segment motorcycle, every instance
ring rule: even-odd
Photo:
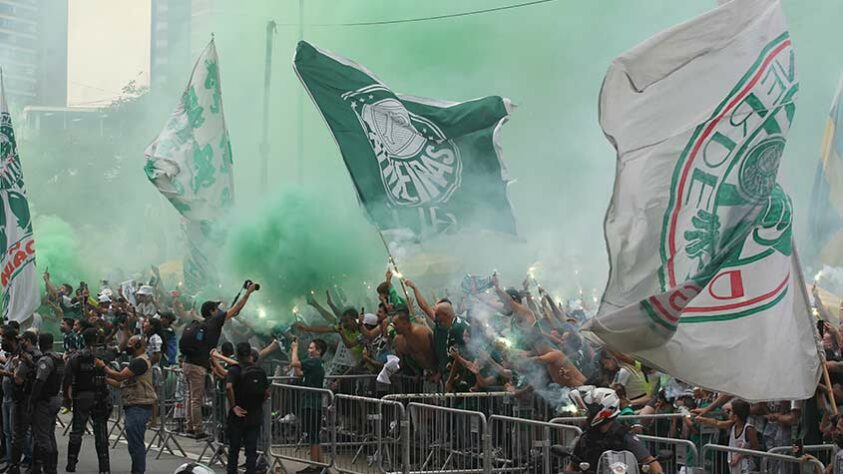
[[[627,451],[607,451],[603,452],[598,461],[596,468],[589,463],[582,460],[575,456],[570,448],[559,445],[555,445],[551,447],[551,453],[555,456],[563,458],[568,458],[579,472],[590,474],[647,474],[650,470],[650,465],[639,465],[637,460],[631,452]],[[660,453],[657,459],[661,462],[663,457],[672,456],[672,453]]]

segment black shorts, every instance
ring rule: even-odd
[[[320,435],[322,424],[322,408],[302,408],[301,415],[301,421],[302,431],[306,434],[305,438],[310,445],[320,444]]]

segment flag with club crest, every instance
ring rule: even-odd
[[[507,179],[498,142],[500,128],[510,115],[511,105],[507,99],[495,96],[459,103],[427,99],[395,93],[364,67],[348,59],[315,47],[305,42],[299,42],[294,61],[295,70],[333,134],[355,186],[359,199],[378,229],[396,231],[409,230],[418,238],[470,228],[489,229],[511,234],[516,232],[515,222],[507,194]]]
[[[21,322],[26,321],[40,304],[39,293],[39,278],[35,261],[35,243],[27,196],[11,118],[5,94],[5,89],[0,70],[0,158],[2,162],[2,171],[0,176],[0,249],[3,253],[0,259],[2,291],[2,318]]]
[[[216,277],[209,254],[213,253],[216,244],[207,238],[202,230],[210,228],[234,202],[232,149],[224,118],[219,63],[215,44],[212,39],[196,61],[187,85],[176,108],[158,136],[146,150],[147,160],[145,170],[147,177],[184,217],[184,227],[188,250],[185,266],[185,285],[189,292],[201,289],[203,279]]]
[[[779,164],[794,115],[798,88],[793,48],[779,0],[732,0],[699,17],[658,34],[615,59],[605,76],[599,102],[600,125],[618,153],[614,193],[604,223],[611,270],[598,315],[585,327],[600,340],[686,382],[753,401],[808,399],[814,394],[821,371],[815,328],[793,242],[791,200],[777,182]]]

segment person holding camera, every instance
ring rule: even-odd
[[[52,333],[41,333],[38,337],[38,344],[42,352],[41,358],[37,360],[37,366],[35,370],[35,377],[30,396],[30,404],[32,415],[32,429],[34,444],[32,473],[57,474],[58,451],[55,433],[56,418],[61,406],[60,392],[64,370],[64,363],[63,358],[53,351],[54,339]]]
[[[146,351],[146,342],[143,337],[136,335],[129,339],[125,352],[132,357],[128,366],[119,371],[112,369],[101,359],[96,359],[96,366],[104,371],[107,377],[107,383],[120,388],[123,402],[126,436],[132,464],[131,474],[145,474],[146,460],[145,433],[147,424],[153,413],[153,407],[158,399],[153,383],[153,365]]]
[[[197,439],[206,437],[203,426],[202,407],[205,394],[205,380],[210,367],[210,351],[218,345],[224,323],[237,316],[244,307],[252,293],[259,289],[259,285],[248,280],[244,283],[245,294],[242,298],[238,298],[234,305],[226,311],[220,309],[221,301],[205,301],[201,306],[201,314],[205,321],[193,321],[184,330],[179,343],[179,349],[185,356],[183,367],[183,373],[187,381],[189,402],[187,434]]]
[[[92,421],[100,474],[110,472],[109,447],[107,423],[113,407],[106,383],[104,369],[97,367],[95,352],[98,342],[98,330],[89,326],[82,333],[85,348],[72,355],[67,364],[62,386],[65,400],[65,406],[70,406],[72,401],[73,415],[68,447],[66,472],[75,472],[84,432],[89,419]]]

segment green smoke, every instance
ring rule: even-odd
[[[387,260],[384,250],[372,228],[363,217],[355,202],[346,203],[341,199],[315,190],[290,187],[272,198],[232,226],[224,254],[226,274],[254,280],[263,284],[260,293],[256,294],[259,303],[266,305],[269,319],[276,321],[285,319],[278,314],[288,314],[296,300],[300,301],[313,289],[322,300],[326,289],[338,285],[363,288],[362,282],[382,275]]]
[[[93,279],[99,270],[94,262],[83,260],[80,253],[80,247],[77,234],[69,224],[59,217],[51,215],[42,215],[34,217],[33,228],[36,238],[36,260],[39,271],[43,272],[49,269],[52,282],[57,286],[63,283],[69,283],[75,290],[80,281],[87,281],[92,288],[97,288],[93,284]]]

